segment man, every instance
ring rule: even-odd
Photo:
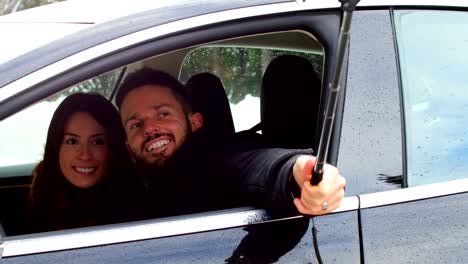
[[[315,160],[314,156],[306,155],[308,151],[263,148],[262,144],[252,143],[254,136],[243,133],[235,135],[224,142],[213,142],[201,132],[203,118],[200,113],[192,112],[185,87],[177,80],[164,72],[147,69],[142,69],[126,77],[116,96],[116,101],[127,136],[127,144],[144,183],[144,199],[155,217],[198,212],[248,204],[266,207],[282,211],[318,215],[330,212],[338,207],[344,195],[345,180],[334,166],[325,166],[323,181],[319,185],[313,186],[309,183]]]

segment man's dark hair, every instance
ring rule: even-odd
[[[128,93],[134,89],[147,85],[155,85],[168,87],[179,102],[182,106],[184,112],[187,114],[191,112],[191,108],[187,91],[184,85],[175,78],[169,74],[165,72],[148,68],[143,68],[128,75],[123,82],[120,87],[117,93],[116,98],[116,103],[119,109],[121,109],[122,103]]]

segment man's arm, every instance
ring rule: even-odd
[[[328,213],[338,207],[344,195],[345,179],[340,175],[335,167],[329,165],[325,167],[323,180],[318,186],[311,186],[309,182],[315,161],[311,150],[268,149],[258,149],[237,153],[229,158],[227,164],[230,175],[228,183],[244,203],[268,208],[284,212],[310,214],[316,215]],[[324,201],[328,208],[323,210]]]

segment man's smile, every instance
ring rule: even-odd
[[[167,139],[160,139],[162,140],[157,140],[151,143],[145,148],[146,152],[150,152],[154,150],[155,149],[159,149],[163,148],[171,142],[171,140]]]

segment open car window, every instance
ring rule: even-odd
[[[191,76],[200,73],[208,72],[220,77],[229,100],[230,105],[236,131],[248,130],[261,122],[260,117],[260,98],[262,86],[262,76],[270,62],[275,58],[282,55],[293,55],[303,57],[307,59],[311,62],[319,77],[322,78],[323,66],[323,51],[307,52],[294,50],[246,47],[239,47],[233,46],[219,47],[214,44],[209,46],[196,49],[189,53],[184,60],[181,69],[180,76],[180,80],[185,83]]]
[[[110,96],[118,77],[120,70],[116,70],[108,73],[103,74],[73,86],[42,101],[37,103],[26,109],[0,122],[0,143],[2,147],[0,149],[0,178],[4,178],[18,176],[24,176],[30,174],[32,168],[36,163],[42,159],[47,132],[50,121],[54,112],[60,103],[69,95],[78,92],[94,92],[102,94],[106,97]]]

